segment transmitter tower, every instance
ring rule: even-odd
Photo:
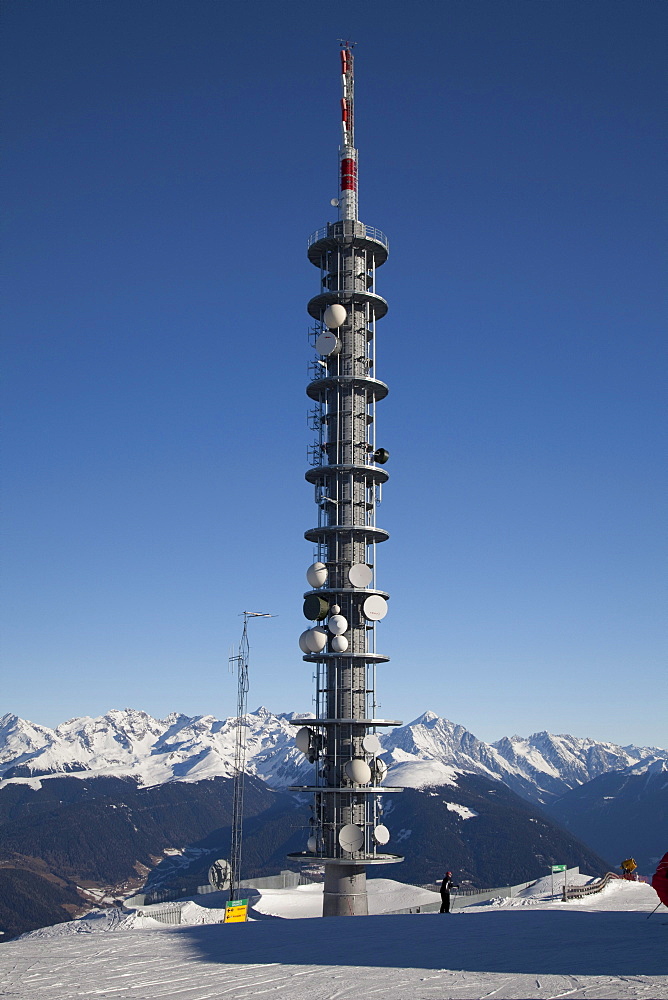
[[[296,744],[315,766],[314,783],[293,789],[314,793],[307,850],[289,857],[325,866],[323,916],[367,914],[366,867],[404,860],[386,850],[391,834],[383,822],[381,795],[402,790],[381,785],[387,771],[376,730],[402,723],[376,717],[376,667],[390,659],[376,649],[376,627],[386,614],[389,595],[378,587],[376,549],[389,533],[376,525],[376,512],[388,474],[384,467],[390,454],[376,442],[376,405],[388,395],[388,386],[376,377],[376,323],[387,313],[387,302],[376,291],[376,270],[388,260],[389,242],[381,231],[358,221],[358,157],[354,136],[354,85],[352,44],[341,43],[341,143],[339,153],[340,190],[338,199],[339,219],[312,234],[308,241],[308,259],[319,270],[320,292],[306,306],[313,321],[309,335],[315,351],[306,392],[312,404],[308,419],[315,438],[309,449],[310,466],[305,479],[314,486],[318,520],[304,535],[314,546],[314,560],[306,575],[311,589],[304,594],[304,615],[312,624],[298,640],[306,662],[314,664],[316,717],[301,721]]]

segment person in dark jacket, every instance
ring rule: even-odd
[[[441,904],[440,913],[450,913],[451,897],[451,890],[457,887],[453,885],[452,878],[452,872],[447,871],[441,884],[440,891],[442,903]]]

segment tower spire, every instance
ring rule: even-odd
[[[339,200],[342,220],[357,220],[358,214],[357,170],[358,154],[354,144],[354,59],[352,49],[354,44],[340,39],[342,47],[340,52],[342,89],[341,108],[341,120],[342,138],[339,152],[340,162],[340,195]]]

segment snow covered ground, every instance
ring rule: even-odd
[[[658,900],[650,886],[621,881],[610,884],[602,894],[565,904],[549,897],[549,878],[514,898],[495,899],[448,915],[431,914],[295,920],[277,919],[255,907],[257,919],[246,924],[163,926],[148,918],[111,911],[35,932],[0,947],[0,995],[6,1000],[89,1000],[233,1000],[271,995],[298,1000],[463,1000],[549,1000],[668,999],[668,911],[662,907],[650,920],[646,919]],[[312,906],[313,888],[310,893],[285,890],[263,891],[264,907],[277,909],[276,898],[282,891],[294,916],[302,916],[294,897]],[[188,903],[188,919],[199,920],[203,911],[216,915],[213,909]],[[402,890],[379,887],[373,895]]]
[[[260,899],[253,904],[253,912],[258,915],[278,916],[284,918],[321,917],[323,901],[322,902],[323,885],[321,883],[295,887],[294,889],[261,890]],[[435,892],[388,879],[367,879],[369,914],[380,914],[436,902],[440,903],[440,896]]]

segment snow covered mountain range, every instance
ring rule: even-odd
[[[195,781],[233,774],[235,719],[218,720],[211,715],[194,717],[173,713],[160,721],[137,709],[113,710],[98,718],[83,717],[71,720],[52,730],[8,714],[0,719],[0,788],[10,782],[30,782],[35,788],[44,776],[69,774],[80,777],[100,775],[135,777],[143,788],[175,781]],[[548,803],[565,792],[610,771],[668,768],[668,749],[616,745],[591,739],[541,732],[525,738],[513,736],[488,745],[464,728],[428,711],[414,721],[381,736],[385,759],[389,766],[388,784],[415,788],[455,784],[457,772],[466,771],[500,780],[530,802]],[[311,767],[294,744],[296,714],[274,715],[263,707],[247,715],[247,769],[277,790],[307,780]]]

